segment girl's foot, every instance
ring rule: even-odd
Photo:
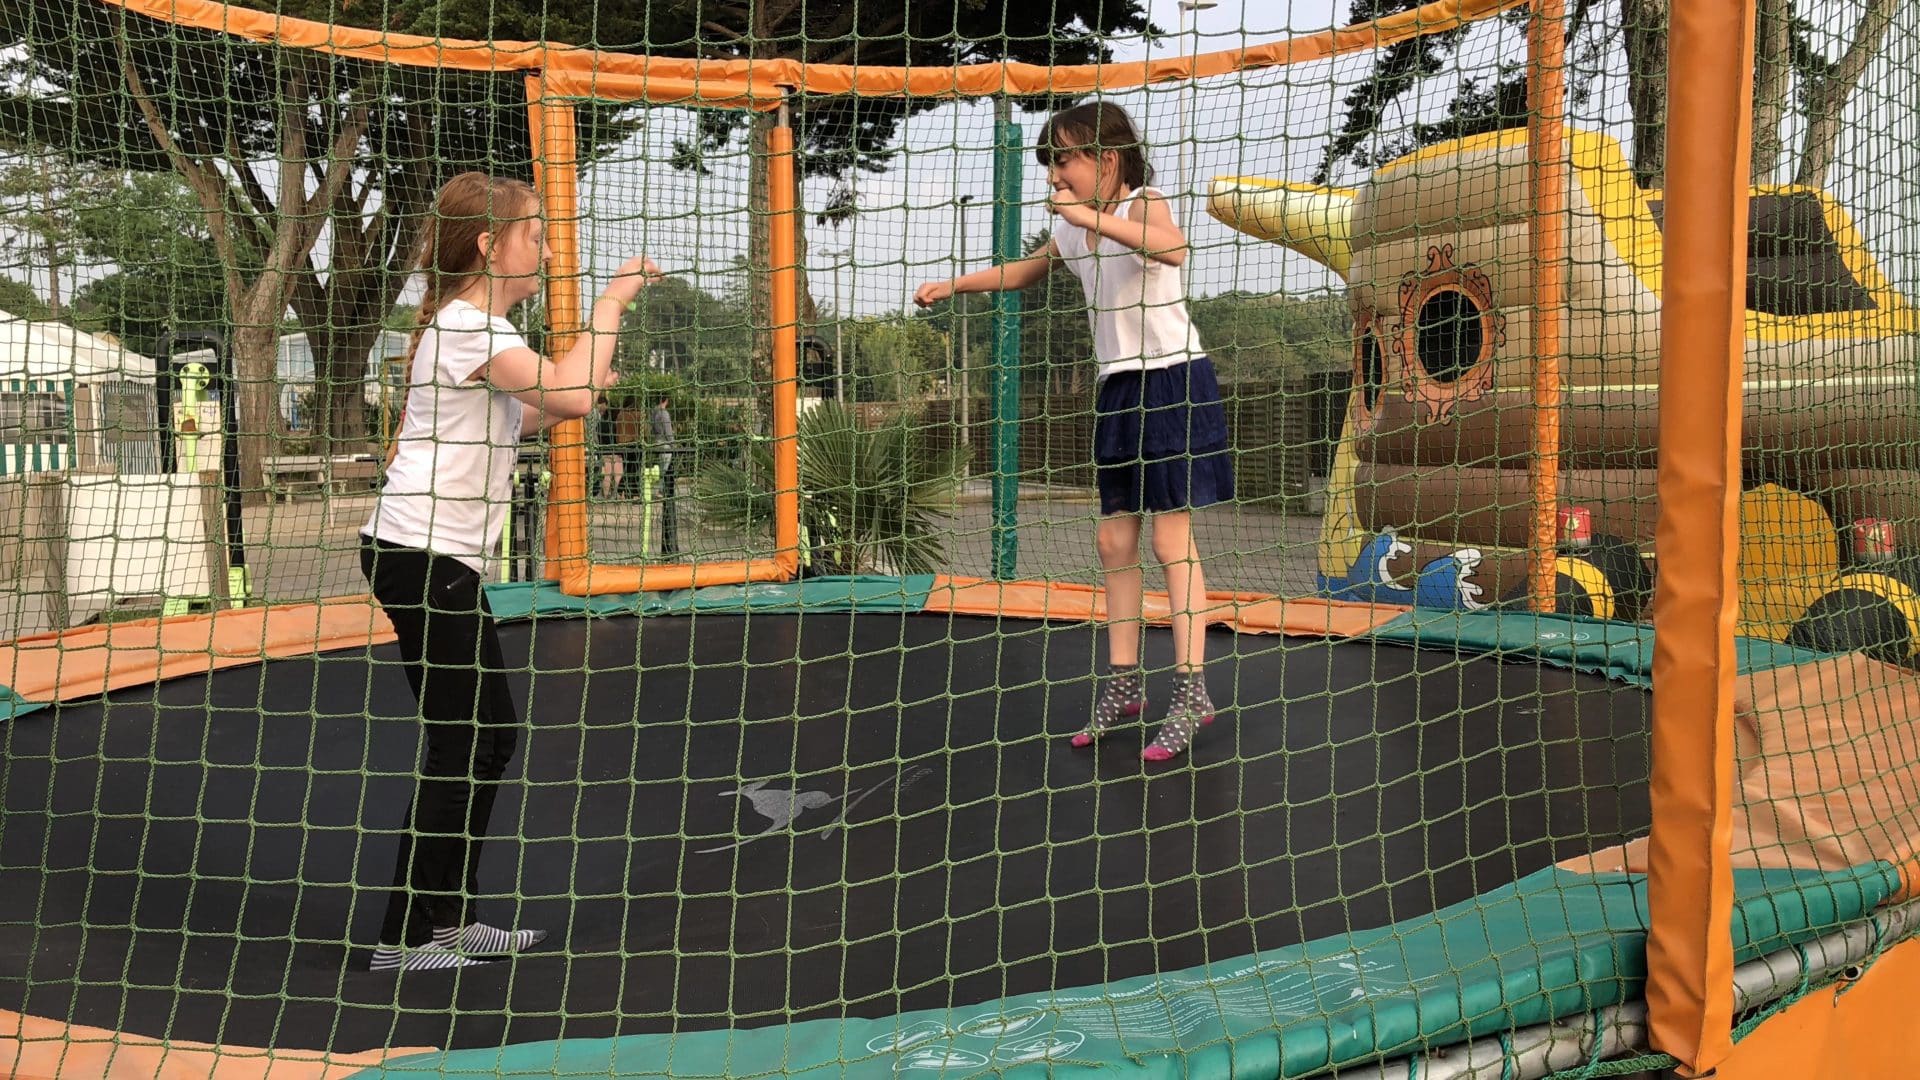
[[[1084,729],[1072,737],[1071,745],[1077,748],[1086,748],[1113,727],[1123,721],[1139,715],[1144,711],[1146,704],[1143,679],[1138,665],[1114,665],[1095,706],[1092,719]]]
[[[1184,672],[1179,675],[1167,716],[1154,740],[1142,752],[1143,759],[1150,762],[1162,762],[1172,759],[1187,750],[1201,727],[1212,722],[1215,710],[1205,687],[1204,676],[1201,672]]]
[[[493,956],[526,952],[544,941],[548,936],[546,931],[530,929],[508,931],[477,922],[458,929],[458,948],[470,956]]]
[[[368,970],[377,972],[399,970],[411,971],[448,969],[482,964],[495,957],[524,952],[543,942],[547,936],[546,931],[534,930],[505,931],[479,922],[462,927],[436,928],[431,940],[423,945],[412,947],[381,945],[375,951]]]

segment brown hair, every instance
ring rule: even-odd
[[[494,177],[471,170],[453,176],[438,191],[415,265],[423,275],[425,286],[405,358],[410,383],[412,362],[424,330],[432,324],[443,304],[485,270],[485,258],[478,241],[482,234],[498,234],[507,226],[523,223],[537,213],[541,204],[536,189],[524,181]],[[387,459],[390,466],[398,447],[397,430]]]
[[[421,331],[432,323],[440,307],[486,267],[478,241],[482,234],[503,232],[503,225],[519,224],[535,215],[540,205],[537,191],[525,181],[493,177],[475,170],[455,175],[438,191],[416,265],[425,278],[425,290],[419,306],[414,338],[416,346]]]
[[[1042,129],[1035,150],[1040,165],[1049,166],[1056,160],[1074,152],[1097,154],[1112,150],[1118,154],[1121,180],[1131,189],[1137,190],[1153,180],[1153,170],[1146,160],[1144,144],[1130,116],[1119,105],[1094,100],[1053,114]]]

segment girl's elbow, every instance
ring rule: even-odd
[[[567,407],[566,418],[570,420],[575,419],[582,419],[591,414],[595,406],[595,395],[588,389],[582,388],[576,390],[570,395]]]
[[[1189,249],[1185,246],[1172,249],[1158,253],[1157,257],[1159,262],[1172,267],[1181,267],[1187,259]]]
[[[583,388],[560,393],[548,392],[542,395],[538,407],[540,411],[558,421],[567,421],[586,418],[591,412],[594,404],[592,394]]]

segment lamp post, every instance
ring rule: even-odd
[[[960,373],[960,432],[966,473],[970,475],[972,460],[971,433],[971,403],[968,329],[965,305],[957,292],[952,300],[955,311],[954,323],[959,333],[958,354]],[[964,275],[967,259],[966,226],[966,206],[976,198],[971,193],[958,196],[956,209],[959,271]]]
[[[1197,139],[1197,79],[1190,73],[1184,93],[1188,102],[1187,130],[1184,134],[1186,160],[1183,167],[1187,198],[1182,200],[1183,230],[1191,228],[1191,209],[1193,200],[1199,197],[1195,143]],[[1196,63],[1199,50],[1199,13],[1217,7],[1217,0],[1179,0],[1181,36],[1186,37],[1189,21],[1191,17],[1192,41],[1190,55]]]

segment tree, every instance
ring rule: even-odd
[[[887,318],[848,321],[846,338],[852,379],[860,400],[909,401],[923,398],[932,390],[932,382],[946,367],[946,339],[925,319],[896,316]]]
[[[1056,0],[1043,4],[1003,0],[865,0],[855,3],[806,3],[801,0],[656,0],[651,5],[655,52],[729,60],[793,59],[811,63],[933,67],[1009,60],[1043,64],[1081,64],[1110,59],[1108,41],[1113,35],[1160,32],[1147,20],[1143,0]],[[855,176],[885,171],[895,153],[898,129],[909,116],[944,104],[939,99],[837,97],[797,98],[790,113],[798,159],[796,177],[833,177],[839,182],[821,220],[836,220],[853,211]],[[767,146],[774,119],[769,113],[701,112],[695,137],[677,143],[675,165],[698,170],[707,155],[725,151],[743,136],[749,149],[749,238],[755,272],[749,307],[757,368],[764,371],[770,355],[771,298],[764,261],[767,242]],[[805,326],[818,323],[817,311],[802,275],[797,315]]]
[[[47,319],[51,314],[50,309],[29,284],[0,274],[0,311],[15,317],[32,321]]]
[[[432,195],[444,178],[467,168],[529,178],[532,159],[521,76],[402,68],[261,45],[148,19],[109,5],[62,0],[0,0],[0,141],[49,147],[57,158],[141,171],[173,171],[185,180],[203,214],[228,295],[230,344],[238,387],[242,484],[255,497],[263,491],[259,465],[277,417],[276,342],[286,310],[293,309],[315,352],[321,411],[328,434],[357,430],[365,358],[409,271]],[[283,0],[272,7],[279,15],[374,24],[394,33],[583,41],[599,34],[639,41],[646,7],[565,0],[539,5],[462,0],[361,9],[318,0]],[[636,122],[619,108],[580,108],[582,155],[587,158],[622,140]]]
[[[1034,385],[1031,376],[1022,382],[1026,393],[1090,395],[1096,370],[1093,336],[1084,290],[1074,275],[1063,268],[1058,268],[1022,291],[1021,336],[1022,368],[1040,377],[1040,384]],[[1035,251],[1050,241],[1050,229],[1043,229],[1028,237],[1023,251]]]
[[[1312,371],[1343,370],[1351,363],[1351,320],[1344,297],[1333,295],[1288,296],[1232,292],[1193,300],[1191,307],[1193,321],[1223,380],[1279,380],[1288,375]]]
[[[227,318],[225,280],[205,218],[190,190],[173,174],[126,173],[91,206],[74,215],[71,232],[78,250],[86,256],[115,265],[119,270],[84,286],[76,296],[76,324],[110,331],[130,348],[150,356],[160,356],[171,332],[223,325]]]
[[[1815,186],[1823,184],[1835,151],[1845,109],[1867,67],[1883,47],[1896,7],[1895,0],[1854,0],[1853,29],[1837,59],[1828,57],[1818,42],[1817,28],[1795,9],[1795,0],[1759,0],[1756,12],[1752,177],[1755,184],[1772,181],[1786,160],[1785,132],[1792,108],[1799,107],[1803,132],[1793,182]],[[1459,48],[1474,28],[1469,26],[1396,44],[1378,53],[1369,77],[1347,94],[1343,127],[1327,147],[1316,180],[1325,183],[1343,162],[1370,168],[1422,146],[1478,132],[1524,126],[1529,116],[1525,65],[1505,64],[1497,75],[1464,77],[1441,122],[1412,124],[1404,135],[1383,138],[1384,121],[1391,108],[1420,83],[1454,69]],[[1664,186],[1667,112],[1667,32],[1671,0],[1618,0],[1618,9],[1602,10],[1602,0],[1576,0],[1569,13],[1567,83],[1574,104],[1584,103],[1602,66],[1611,33],[1618,32],[1626,63],[1627,99],[1633,122],[1632,161],[1636,181],[1645,188]],[[1418,6],[1419,0],[1353,0],[1351,20],[1369,20]],[[1522,27],[1531,12],[1517,8],[1501,18]]]
[[[0,207],[11,225],[38,239],[37,263],[47,271],[49,287],[47,305],[50,318],[62,318],[64,305],[61,290],[62,274],[78,262],[77,218],[105,198],[118,176],[75,162],[43,153],[28,152],[9,155],[9,163],[0,169]],[[33,263],[37,256],[29,243],[28,260]]]
[[[751,333],[739,303],[708,292],[682,278],[670,277],[641,292],[633,308],[624,317],[615,359],[616,369],[624,374],[662,373],[708,392],[751,398],[754,379],[750,369]],[[757,382],[765,385],[764,374]]]

